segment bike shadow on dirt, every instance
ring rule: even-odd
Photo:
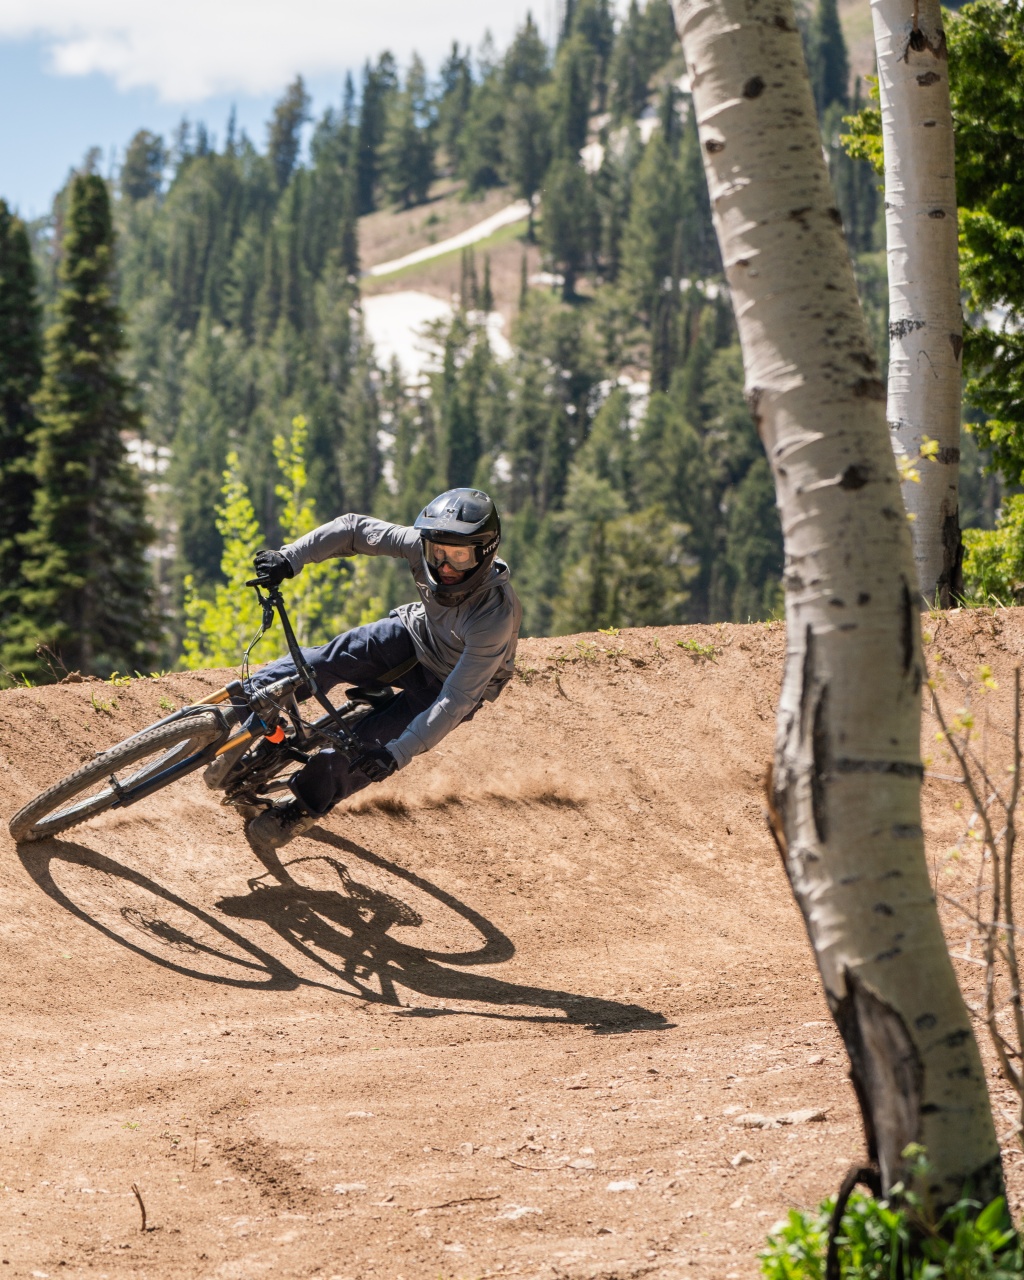
[[[18,856],[30,877],[47,896],[64,909],[125,948],[183,976],[224,985],[273,990],[291,990],[306,984],[278,959],[223,922],[142,873],[84,845],[56,838],[17,847]],[[70,869],[99,874],[109,878],[100,894],[92,893],[83,896],[120,899],[101,911],[94,901],[91,910],[73,898],[54,878],[53,863]],[[222,971],[210,973],[210,962]],[[161,953],[153,951],[153,944],[161,946]]]
[[[278,884],[259,876],[249,881],[249,893],[219,900],[217,909],[236,918],[260,919],[302,955],[353,987],[366,1001],[397,1006],[405,1017],[468,1016],[532,1022],[567,1022],[601,1031],[668,1028],[665,1017],[642,1006],[536,986],[512,983],[486,975],[461,971],[462,967],[507,962],[515,953],[514,944],[493,922],[445,890],[404,867],[319,826],[306,836],[345,855],[348,863],[328,854],[290,860],[274,871]],[[421,890],[479,932],[482,946],[460,952],[431,950],[399,939],[389,931],[395,926],[418,927],[423,921],[418,912],[396,896],[357,882],[347,864],[355,859]],[[404,1007],[399,988],[426,998],[495,1006],[561,1010],[561,1014],[508,1012],[501,1009]],[[289,867],[316,861],[331,867],[339,879],[339,889],[311,889],[293,880]]]
[[[35,884],[58,905],[128,950],[182,976],[223,985],[269,990],[315,987],[393,1009],[401,1017],[468,1016],[530,1022],[581,1025],[601,1034],[667,1029],[671,1024],[659,1013],[640,1006],[467,972],[465,967],[508,962],[515,953],[514,943],[493,922],[446,890],[381,856],[318,826],[306,836],[345,856],[344,862],[332,852],[290,860],[269,874],[249,879],[247,893],[225,897],[214,903],[218,916],[202,909],[140,872],[82,844],[56,839],[19,847],[18,855]],[[439,951],[413,945],[390,934],[393,927],[416,928],[424,923],[418,911],[398,897],[360,882],[349,867],[359,861],[404,882],[465,921],[479,935],[479,946],[461,951]],[[261,922],[323,973],[323,982],[295,972],[284,962],[229,925],[222,917]],[[98,873],[106,878],[102,892],[71,894],[54,879],[53,863],[61,863],[74,874]],[[288,867],[320,863],[337,882],[337,888],[312,888],[295,880]],[[411,1007],[398,989],[431,1000],[466,1002],[473,1008]],[[76,897],[93,897],[91,909]]]

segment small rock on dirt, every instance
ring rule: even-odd
[[[745,1151],[741,1151],[730,1159],[730,1164],[735,1168],[754,1162],[754,1157]]]
[[[637,1190],[638,1186],[636,1180],[628,1180],[613,1181],[608,1184],[606,1190],[613,1193],[624,1192],[631,1192]]]
[[[805,1108],[774,1116],[769,1116],[758,1113],[747,1113],[737,1116],[733,1123],[743,1128],[752,1129],[770,1129],[783,1126],[825,1121],[827,1117],[827,1109],[813,1108]]]

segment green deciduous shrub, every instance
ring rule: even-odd
[[[1005,1201],[999,1197],[978,1213],[978,1203],[964,1199],[931,1225],[920,1215],[913,1196],[905,1195],[902,1205],[856,1193],[849,1200],[838,1238],[841,1280],[1010,1280],[1024,1275],[1024,1261],[1019,1238],[1010,1223]],[[786,1220],[776,1226],[760,1256],[762,1273],[769,1280],[824,1280],[829,1224],[835,1201],[829,1198],[814,1212],[791,1210]]]

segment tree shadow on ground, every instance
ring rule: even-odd
[[[641,1006],[534,985],[524,985],[466,971],[466,966],[507,963],[516,953],[512,940],[480,913],[440,887],[393,862],[318,827],[309,836],[346,856],[345,862],[330,853],[294,859],[273,868],[274,882],[266,874],[248,880],[248,893],[224,897],[214,905],[221,916],[261,922],[323,973],[322,982],[301,975],[231,926],[142,873],[88,847],[55,839],[19,847],[19,857],[32,879],[54,902],[127,949],[183,976],[223,985],[271,990],[314,987],[392,1008],[402,1017],[468,1016],[527,1022],[579,1024],[600,1033],[665,1029],[670,1025],[662,1015]],[[481,945],[464,951],[439,951],[413,945],[390,934],[393,928],[418,928],[423,922],[419,913],[399,897],[362,883],[349,867],[357,861],[405,882],[469,924],[479,936]],[[105,876],[103,910],[76,901],[54,878],[55,862]],[[295,880],[289,868],[316,863],[332,887],[312,888]],[[408,1007],[398,989],[429,999],[464,1002],[472,1008]]]

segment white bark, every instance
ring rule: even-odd
[[[915,518],[912,533],[920,589],[927,602],[948,607],[961,589],[960,561],[962,556],[958,511],[961,404],[962,315],[960,302],[953,128],[945,37],[939,0],[872,0],[884,144],[890,355],[887,414],[895,451],[911,461],[919,457],[924,437],[938,441],[938,456],[917,466],[921,482],[904,481],[904,502]]]
[[[925,1144],[935,1169],[928,1185],[939,1204],[956,1200],[970,1181],[982,1196],[1002,1187],[1001,1167],[980,1057],[943,939],[924,857],[920,812],[920,695],[922,672],[916,580],[909,533],[884,415],[884,397],[824,163],[813,101],[791,0],[674,0],[676,20],[687,62],[715,222],[742,342],[748,398],[774,473],[786,547],[787,662],[780,701],[772,789],[773,826],[817,959],[827,997],[848,1050],[869,1144],[888,1188],[901,1173],[901,1151],[911,1140]]]

